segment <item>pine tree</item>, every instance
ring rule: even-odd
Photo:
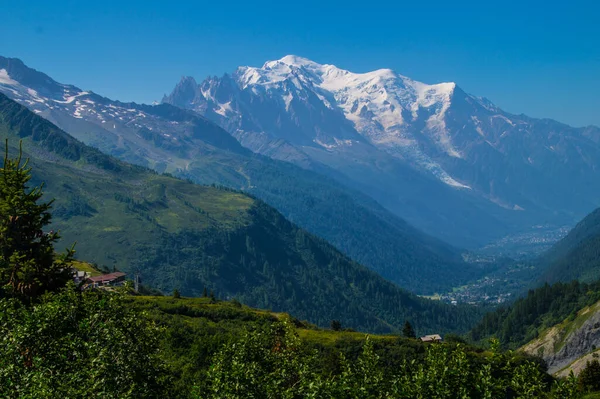
[[[178,299],[180,298],[180,293],[178,289],[174,289],[173,294],[173,298]]]
[[[600,363],[596,358],[590,362],[588,361],[585,368],[582,371],[579,376],[579,386],[582,391],[586,392],[593,391],[600,391]]]
[[[341,322],[338,320],[332,320],[330,324],[331,329],[334,331],[340,331],[342,328]]]
[[[416,338],[416,334],[412,326],[409,321],[406,321],[403,328],[402,332],[404,337],[411,338]]]
[[[52,245],[61,238],[55,231],[46,232],[42,230],[51,223],[50,209],[53,201],[39,203],[43,195],[43,184],[30,190],[28,183],[32,177],[31,170],[28,166],[28,160],[22,163],[22,149],[17,159],[10,159],[8,155],[8,141],[7,139],[4,164],[0,171],[0,285],[5,293],[25,299],[37,297],[47,291],[52,291],[64,286],[72,275],[71,263],[74,252],[72,248],[63,255],[57,256]]]

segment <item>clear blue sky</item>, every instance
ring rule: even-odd
[[[600,5],[595,1],[420,1],[282,1],[278,2],[234,1],[74,1],[0,0],[0,55],[18,58],[58,80],[122,101],[152,102],[171,90],[182,75],[192,75],[198,80],[232,71],[239,65],[261,66],[266,60],[278,59],[287,54],[295,54],[358,72],[382,68],[391,68],[409,77],[429,83],[453,81],[470,93],[487,97],[507,111],[538,117],[549,117],[578,126],[600,123]]]

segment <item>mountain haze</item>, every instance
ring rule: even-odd
[[[77,87],[59,83],[42,73],[27,67],[21,60],[0,57],[0,91],[58,126],[83,142],[125,161],[151,168],[159,172],[167,172],[204,184],[220,184],[250,192],[275,207],[293,222],[326,239],[350,256],[403,287],[421,293],[429,293],[446,290],[479,276],[483,271],[463,262],[458,250],[419,231],[378,204],[368,196],[348,188],[335,180],[291,164],[256,154],[239,144],[236,139],[212,122],[196,113],[166,104],[154,106],[117,102]]]
[[[555,121],[505,113],[487,99],[469,95],[454,83],[427,85],[386,69],[365,73],[355,73],[292,55],[266,62],[262,67],[240,67],[233,74],[209,78],[198,84],[192,77],[183,78],[170,95],[164,97],[163,102],[190,109],[220,124],[253,151],[324,173],[371,196],[392,211],[424,230],[457,245],[477,246],[511,233],[526,230],[535,225],[555,225],[572,224],[600,204],[600,187],[597,183],[600,158],[600,128],[573,128]]]
[[[53,227],[62,230],[64,246],[78,240],[78,255],[83,259],[129,271],[139,271],[145,283],[169,292],[178,287],[182,294],[199,296],[204,288],[214,289],[221,298],[236,297],[250,305],[287,312],[321,325],[327,325],[333,319],[340,319],[346,326],[372,331],[396,331],[407,318],[425,330],[460,331],[472,324],[479,313],[475,308],[453,306],[420,298],[403,290],[345,256],[324,241],[300,229],[271,207],[242,193],[197,185],[124,163],[84,145],[0,93],[0,133],[10,141],[12,154],[19,139],[23,141],[24,156],[31,158],[35,184],[46,183],[46,199],[55,198]]]

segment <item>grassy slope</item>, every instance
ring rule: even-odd
[[[209,298],[182,298],[142,296],[130,298],[131,306],[144,312],[165,328],[162,344],[163,355],[176,374],[176,390],[186,391],[190,386],[203,380],[204,374],[211,365],[212,355],[224,346],[235,342],[248,331],[267,331],[278,321],[289,319],[295,327],[295,331],[303,343],[301,351],[318,352],[318,362],[312,366],[326,376],[340,372],[340,353],[351,362],[355,362],[363,350],[366,334],[352,331],[333,331],[326,329],[321,329],[283,313],[277,313],[255,309],[231,301],[218,301],[212,304]],[[397,373],[404,363],[413,361],[417,364],[424,359],[426,344],[417,339],[410,339],[395,335],[368,335],[379,358],[379,362],[386,370]],[[465,344],[461,344],[468,354],[470,360],[477,366],[479,360],[492,356],[491,352]],[[512,361],[511,367],[516,367],[526,357],[519,353]],[[456,342],[448,339],[440,345],[455,346]]]
[[[55,228],[62,230],[64,246],[76,241],[81,259],[124,270],[140,269],[144,283],[168,292],[178,287],[183,294],[199,295],[204,288],[214,289],[220,297],[236,297],[250,305],[288,312],[321,325],[328,325],[331,319],[340,319],[344,325],[369,331],[394,331],[408,319],[422,332],[464,331],[478,318],[478,311],[467,307],[457,307],[417,298],[352,261],[325,242],[305,232],[285,219],[274,209],[241,193],[199,186],[120,162],[84,145],[7,98],[0,96],[0,133],[14,145],[22,137],[25,155],[31,157],[35,183],[46,182],[48,198],[55,198]]]
[[[195,298],[183,297],[176,299],[170,296],[132,296],[129,301],[133,307],[141,311],[145,311],[154,316],[156,320],[181,322],[199,329],[207,327],[217,328],[235,335],[245,331],[255,323],[267,325],[286,319],[292,319],[297,327],[297,333],[301,339],[313,345],[334,346],[338,343],[347,341],[362,342],[367,336],[364,332],[360,332],[348,330],[336,331],[320,328],[305,321],[301,321],[284,312],[276,312],[254,308],[228,301],[217,300],[214,304],[209,298],[199,297]],[[391,342],[401,339],[398,335],[372,334],[368,336],[378,341]],[[213,338],[219,341],[219,336]]]
[[[73,267],[77,270],[89,273],[93,277],[98,276],[102,274],[102,272],[98,270],[92,265],[86,262],[75,260],[73,263]]]
[[[179,370],[177,387],[183,390],[202,379],[204,373],[210,365],[212,355],[224,346],[239,339],[245,332],[265,328],[290,316],[286,314],[260,310],[226,301],[222,301],[212,304],[208,298],[182,298],[141,296],[143,297],[131,297],[131,306],[145,312],[165,328],[162,345],[164,355],[173,370]],[[296,327],[296,332],[308,348],[318,350],[323,369],[335,367],[340,351],[353,362],[362,350],[366,334],[357,332],[343,331],[336,332],[320,329],[291,317]],[[426,348],[420,341],[389,335],[369,335],[383,363],[393,370],[397,370],[403,361],[422,358]]]

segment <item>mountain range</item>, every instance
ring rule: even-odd
[[[530,231],[534,225],[555,226],[572,225],[600,204],[599,168],[600,158],[600,129],[596,127],[574,128],[550,119],[538,119],[507,113],[486,99],[468,94],[455,83],[425,84],[385,69],[364,73],[354,73],[337,67],[290,55],[275,61],[268,61],[261,67],[240,67],[232,74],[208,78],[199,84],[191,77],[184,77],[163,102],[193,110],[222,126],[248,148],[276,159],[286,160],[329,176],[372,197],[388,209],[425,231],[456,245],[475,247],[509,234]]]
[[[427,85],[385,69],[367,73],[354,73],[294,56],[287,56],[279,60],[266,62],[261,68],[240,67],[231,75],[210,78],[199,84],[192,77],[185,77],[159,106],[124,103],[56,81],[16,59],[0,57],[0,91],[87,144],[127,162],[166,172],[200,183],[223,185],[251,193],[279,210],[285,217],[328,241],[354,259],[401,286],[422,294],[444,291],[484,276],[485,267],[463,261],[462,251],[438,239],[473,248],[507,236],[534,237],[554,227],[573,224],[599,204],[600,187],[595,184],[600,156],[600,133],[597,127],[573,128],[557,122],[506,113],[485,99],[467,94],[454,83]]]
[[[450,305],[417,297],[353,261],[323,240],[308,233],[287,220],[277,211],[259,200],[229,189],[202,186],[117,160],[83,144],[19,104],[0,94],[0,135],[8,141],[11,156],[18,156],[19,140],[33,173],[32,185],[45,184],[45,201],[53,199],[53,228],[59,230],[62,237],[61,245],[70,247],[75,240],[78,255],[83,259],[111,268],[140,273],[144,283],[166,292],[178,289],[183,295],[200,296],[204,289],[214,290],[220,298],[236,298],[247,304],[276,311],[292,312],[298,317],[326,327],[332,319],[339,319],[345,326],[369,331],[397,331],[405,320],[410,320],[424,330],[463,331],[476,320],[481,311],[471,307]]]
[[[283,161],[256,154],[244,147],[232,136],[214,123],[194,112],[166,104],[152,106],[115,101],[70,85],[58,83],[48,76],[27,66],[20,60],[0,57],[0,91],[83,142],[124,161],[151,168],[160,173],[166,172],[203,184],[218,184],[249,192],[276,208],[289,219],[312,233],[324,238],[353,258],[403,287],[419,293],[427,293],[448,290],[482,274],[483,270],[462,260],[461,251],[418,230],[368,196],[341,183],[334,179]]]

